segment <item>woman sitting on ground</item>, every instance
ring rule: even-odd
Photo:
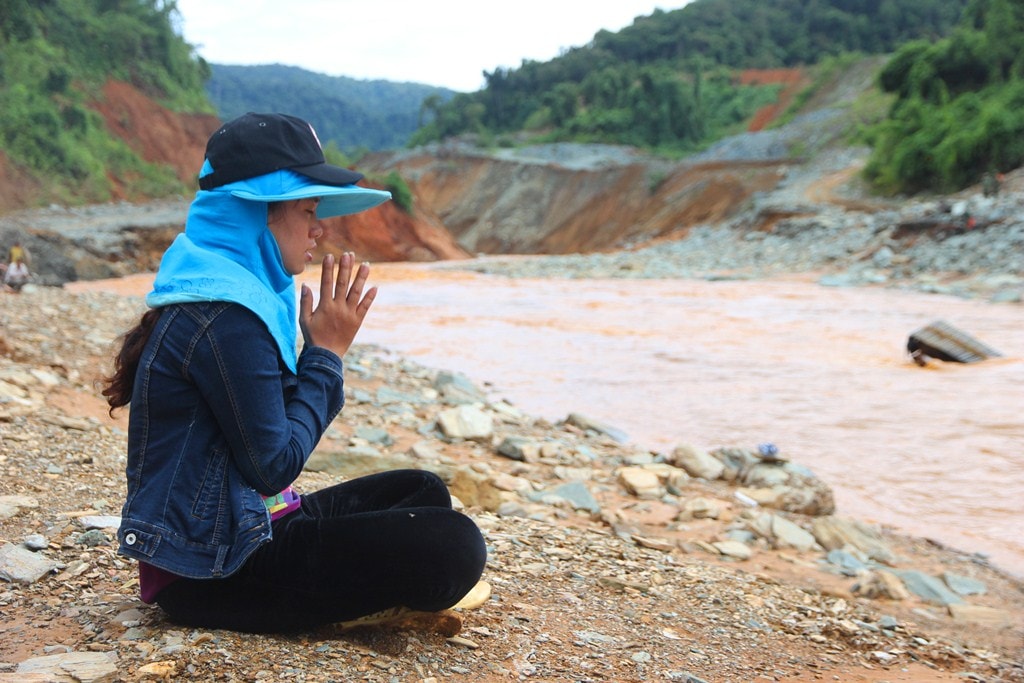
[[[448,489],[436,475],[418,470],[385,471],[300,496],[291,487],[317,443],[344,403],[342,360],[375,298],[376,288],[365,290],[370,266],[355,264],[351,253],[323,258],[318,301],[304,284],[297,312],[293,276],[302,273],[322,232],[318,219],[370,209],[391,197],[387,192],[359,187],[360,173],[327,164],[311,125],[287,114],[249,114],[224,124],[209,140],[197,195],[190,208],[185,230],[165,252],[140,324],[127,333],[104,393],[112,409],[130,404],[126,495],[119,532],[120,553],[139,561],[142,600],[157,603],[173,621],[187,626],[257,632],[291,631],[409,611],[439,612],[456,604],[479,581],[487,557],[482,535],[471,519],[453,509]],[[304,342],[302,352],[296,355],[296,313]]]

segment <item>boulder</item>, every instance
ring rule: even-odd
[[[812,523],[812,533],[819,544],[827,550],[840,549],[850,546],[857,549],[869,558],[888,565],[893,565],[895,560],[894,554],[882,538],[881,534],[864,523],[831,515],[815,518]]]
[[[645,499],[656,499],[661,497],[664,493],[657,474],[642,467],[623,467],[618,474],[618,481],[633,495]]]
[[[704,450],[691,445],[679,445],[666,458],[667,462],[683,469],[693,477],[698,477],[708,480],[714,480],[720,478],[726,470],[722,462]]]
[[[484,442],[489,441],[493,435],[493,418],[482,410],[472,405],[462,405],[442,411],[437,418],[438,425],[444,435],[450,439],[461,439]]]
[[[835,511],[834,495],[831,488],[808,469],[792,463],[770,462],[761,462],[748,468],[739,479],[745,487],[745,493],[764,505],[785,511],[813,516],[828,515]],[[757,493],[758,489],[769,489],[773,495],[769,496]]]

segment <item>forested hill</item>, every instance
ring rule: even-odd
[[[919,38],[937,39],[948,34],[971,0],[697,0],[681,9],[669,11],[657,10],[650,16],[637,18],[632,25],[616,33],[604,30],[597,33],[592,43],[573,52],[605,60],[609,58],[643,63],[670,62],[698,57],[713,63],[740,68],[769,68],[808,65],[842,52],[881,54],[892,52],[903,43]]]
[[[206,90],[221,119],[227,120],[249,111],[276,111],[286,107],[289,112],[312,122],[322,140],[350,153],[355,150],[364,149],[373,151],[404,146],[413,132],[420,126],[421,105],[429,96],[445,102],[455,93],[451,90],[421,84],[333,77],[285,65],[235,66],[213,64]]]
[[[548,62],[524,61],[518,69],[498,69],[485,75],[485,88],[477,93],[458,95],[447,104],[428,102],[432,120],[413,138],[417,144],[467,133],[494,135],[525,130],[544,131],[549,139],[621,143],[686,152],[732,131],[777,93],[734,87],[734,69],[808,66],[842,53],[887,54],[913,38],[933,40],[948,35],[971,0],[698,0],[682,8],[641,17],[619,32],[600,31],[589,44],[575,48]]]
[[[878,81],[887,98],[868,96],[868,101],[892,103],[859,114],[849,138],[874,149],[865,175],[876,189],[887,194],[958,190],[985,174],[1005,172],[1024,164],[1024,3],[1020,0],[697,0],[679,10],[654,12],[617,33],[600,31],[591,42],[544,63],[525,61],[518,69],[501,69],[485,74],[486,87],[477,93],[459,94],[446,103],[427,100],[428,123],[412,139],[419,144],[466,134],[499,144],[564,141],[628,144],[672,155],[686,155],[745,127],[761,106],[778,99],[778,90],[738,74],[741,69],[797,67],[820,76],[862,54],[891,56]],[[796,98],[790,116],[811,96],[810,88]]]
[[[1022,0],[697,0],[678,10],[653,12],[617,33],[602,30],[588,43],[547,62],[524,61],[520,67],[485,73],[485,88],[473,93],[456,93],[426,85],[334,78],[284,66],[211,68],[178,33],[176,3],[168,0],[0,0],[0,208],[43,203],[77,203],[164,196],[192,189],[193,163],[170,158],[205,142],[215,112],[223,119],[248,110],[290,110],[312,121],[326,144],[348,152],[397,146],[424,143],[453,136],[474,136],[484,144],[563,141],[623,143],[679,157],[744,128],[756,111],[778,100],[779,86],[738,79],[738,69],[801,66],[813,72],[856,53],[895,55],[880,81],[895,101],[882,128],[863,125],[859,140],[877,149],[868,170],[875,185],[890,193],[955,188],[984,171],[1005,171],[1024,162],[1024,8]]]
[[[100,202],[112,199],[162,196],[188,188],[168,157],[181,151],[180,141],[164,138],[159,149],[171,151],[146,155],[138,139],[156,134],[179,115],[184,127],[199,119],[194,135],[198,137],[213,112],[202,87],[209,73],[207,65],[173,29],[174,2],[159,0],[0,0],[0,174],[6,187],[0,189],[0,207],[55,202],[65,203]],[[147,105],[144,120],[134,120],[127,111],[109,112],[108,85],[122,84]],[[128,134],[117,134],[101,111],[105,106],[117,125],[133,129]]]

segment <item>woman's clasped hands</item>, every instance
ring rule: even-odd
[[[340,356],[344,356],[354,339],[377,293],[377,287],[372,287],[363,293],[371,269],[368,263],[361,263],[353,274],[355,258],[353,252],[346,252],[341,255],[335,277],[336,257],[332,254],[325,255],[322,265],[319,301],[314,309],[313,291],[304,283],[301,288],[299,323],[305,344],[325,348]]]

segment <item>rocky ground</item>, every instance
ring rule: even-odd
[[[355,347],[346,360],[348,405],[323,440],[297,485],[307,491],[368,471],[407,466],[429,468],[440,473],[485,533],[490,555],[485,577],[494,591],[483,607],[464,613],[464,630],[454,639],[426,632],[367,629],[341,634],[330,630],[273,637],[178,628],[138,600],[135,566],[116,555],[113,534],[123,490],[126,416],[107,418],[94,383],[109,360],[113,340],[140,314],[141,301],[101,293],[71,294],[61,288],[30,286],[21,294],[0,296],[0,541],[0,681],[508,681],[1024,681],[1024,584],[976,556],[858,523],[833,510],[829,485],[770,449],[747,443],[709,453],[682,444],[671,453],[647,453],[618,442],[616,429],[574,414],[552,425],[492,399],[461,377],[418,366],[374,348]]]

